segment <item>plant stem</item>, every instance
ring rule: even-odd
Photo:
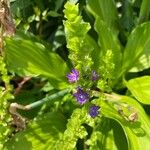
[[[55,99],[61,96],[63,96],[70,91],[68,90],[70,89],[65,89],[63,90],[58,92],[47,97],[35,102],[28,105],[25,105],[25,106],[15,103],[11,103],[9,110],[11,114],[16,115],[18,115],[17,110],[17,109],[28,110],[32,109],[41,105],[50,101],[51,100]]]
[[[103,94],[107,97],[105,98],[110,100],[108,101],[112,100],[110,101],[118,101],[120,98],[120,96],[114,93],[110,94],[106,93]]]
[[[15,95],[17,95],[20,91],[25,83],[31,79],[33,77],[24,77],[22,81],[18,84],[18,86],[15,91],[14,94]]]
[[[64,96],[67,92],[68,94],[69,89],[65,89],[65,90],[60,91],[57,93],[51,95],[47,97],[42,99],[42,100],[37,101],[26,106],[30,109],[32,109],[41,105],[45,103],[50,101],[51,100],[55,99],[61,96]]]

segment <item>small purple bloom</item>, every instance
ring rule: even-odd
[[[78,103],[82,105],[88,101],[90,97],[89,94],[82,90],[81,87],[78,87],[77,90],[77,92],[73,94],[76,98]]]
[[[94,105],[90,107],[89,111],[89,115],[93,118],[96,118],[94,117],[98,116],[100,107],[95,105]]]
[[[76,69],[72,69],[71,73],[67,74],[67,77],[69,82],[72,83],[77,81],[79,77],[79,73]]]
[[[99,75],[95,72],[97,71],[92,71],[92,81],[94,81],[98,79],[99,77]]]

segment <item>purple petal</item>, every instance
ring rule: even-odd
[[[79,87],[77,88],[77,92],[73,94],[76,98],[77,102],[81,105],[82,105],[88,101],[90,97],[89,94],[84,91]]]
[[[96,118],[94,117],[98,116],[100,107],[95,105],[94,105],[90,107],[89,111],[89,115],[93,118]]]
[[[71,73],[67,74],[67,76],[65,77],[67,77],[69,82],[71,83],[76,82],[79,78],[79,73],[76,69],[72,69]]]
[[[93,70],[92,73],[92,81],[94,81],[98,79],[99,77],[100,76],[96,73],[97,72]]]

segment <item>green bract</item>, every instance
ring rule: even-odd
[[[88,43],[87,34],[90,28],[90,24],[83,21],[82,16],[79,16],[79,12],[78,5],[77,3],[76,5],[70,2],[69,2],[65,4],[65,10],[64,10],[66,21],[64,21],[65,31],[66,38],[67,42],[67,48],[68,48],[70,53],[69,56],[70,60],[72,61],[73,65],[84,72],[84,70],[89,70],[92,63],[90,55],[91,52],[94,48]],[[85,67],[82,63],[83,60],[86,65]]]

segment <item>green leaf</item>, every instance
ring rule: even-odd
[[[16,73],[20,75],[31,76],[36,76],[40,75],[45,77],[51,80],[53,82],[51,83],[59,84],[63,84],[63,81],[65,81],[65,77],[67,72],[67,66],[66,64],[56,53],[50,52],[46,46],[40,42],[36,38],[24,35],[23,33],[18,33],[14,38],[10,38],[6,39],[6,44],[5,49],[6,55],[6,59],[9,70]]]
[[[56,7],[55,5],[55,11],[57,11],[63,6],[64,0],[56,0],[55,3]]]
[[[114,74],[117,79],[117,76],[121,66],[121,61],[122,57],[120,44],[118,39],[116,35],[114,34],[113,34],[112,30],[108,28],[105,22],[101,21],[102,20],[98,17],[97,16],[95,24],[95,28],[98,34],[99,38],[98,42],[100,47],[101,47],[101,58],[103,58],[106,54],[108,50],[111,50],[113,55],[113,62],[111,62],[115,64],[115,67]]]
[[[144,76],[142,77],[137,78],[133,79],[132,79],[127,82],[126,83],[127,86],[130,91],[137,100],[144,104],[150,104],[150,76]]]
[[[136,110],[136,111],[138,115],[138,120],[135,122],[130,122],[126,120],[120,115],[119,116],[118,110],[115,109],[110,103],[106,102],[103,101],[101,105],[101,113],[105,116],[112,119],[116,120],[122,127],[124,131],[127,138],[128,146],[129,149],[134,150],[142,150],[143,148],[146,150],[148,150],[150,146],[150,121],[143,109],[137,101],[129,97],[125,96],[119,96],[121,97],[115,99],[118,100],[115,102],[119,103],[123,103],[127,105],[132,106],[131,110],[132,109]]]
[[[149,54],[150,44],[150,23],[148,22],[146,23],[145,23],[136,27],[130,35],[128,39],[128,40],[124,53],[123,58],[122,71],[121,75],[122,74],[126,72],[133,67],[138,65],[135,63],[138,63],[139,64],[142,58],[143,57],[144,57],[148,60],[145,61],[147,62],[145,66],[147,67],[143,69],[146,69],[148,67],[150,62],[149,63],[150,52]],[[142,65],[144,65],[143,63]]]
[[[131,2],[132,1],[125,0],[124,2],[123,0],[122,7],[122,13],[121,11],[122,15],[121,20],[120,25],[121,23],[121,28],[126,29],[124,30],[130,32],[132,29],[134,25],[134,19],[133,8]]]
[[[91,54],[92,59],[94,63],[93,64],[93,70],[97,70],[99,68],[100,62],[100,48],[97,43],[90,35],[86,35],[86,39],[89,44],[90,46],[91,44],[91,50],[93,47],[93,50]]]
[[[66,120],[65,119],[61,114],[57,113],[49,113],[38,119],[35,121],[33,121],[31,125],[24,131],[18,133],[7,142],[5,146],[5,150],[39,150],[37,149],[42,150],[48,149],[50,150],[55,149],[56,144],[59,140],[63,133],[65,129]]]
[[[117,26],[118,16],[116,6],[114,1],[112,0],[103,0],[105,1],[99,0],[88,0],[87,3],[87,7],[90,12],[90,14],[91,12],[96,19],[98,15],[101,21],[102,20],[104,23],[105,21],[106,26],[112,30],[114,32],[112,33],[118,34],[118,30]]]
[[[102,150],[107,150],[105,149],[112,150],[118,150],[122,149],[123,150],[127,150],[128,148],[127,141],[123,130],[119,123],[114,120],[103,117],[101,121],[102,122],[98,122],[98,125],[94,127],[93,132],[90,138],[90,139],[87,140],[86,144],[90,146],[90,150],[99,150],[100,147],[101,149]]]
[[[149,20],[150,10],[149,8],[150,2],[149,0],[143,0],[140,8],[139,18],[138,22],[139,20],[139,23],[145,22]]]
[[[121,45],[118,39],[118,22],[119,20],[115,2],[113,1],[115,0],[107,0],[103,1],[97,0],[91,1],[93,0],[88,0],[87,3],[87,8],[92,15],[93,13],[93,15],[95,19],[95,26],[94,24],[95,29],[98,34],[98,43],[101,48],[100,57],[99,59],[102,60],[106,56],[108,51],[111,51],[112,53],[112,58],[111,62],[109,59],[109,61],[111,65],[108,64],[108,66],[114,66],[112,70],[108,69],[109,70],[108,72],[112,75],[110,76],[115,77],[113,81],[112,80],[112,85],[115,85],[119,76],[121,66],[122,54],[121,49]],[[101,61],[99,65],[100,66],[104,66],[103,62]],[[108,68],[106,67],[105,67],[106,69]]]
[[[150,68],[150,50],[149,49],[145,49],[143,52],[142,56],[138,59],[133,68],[130,69],[129,72],[137,72],[142,71],[146,69]]]

